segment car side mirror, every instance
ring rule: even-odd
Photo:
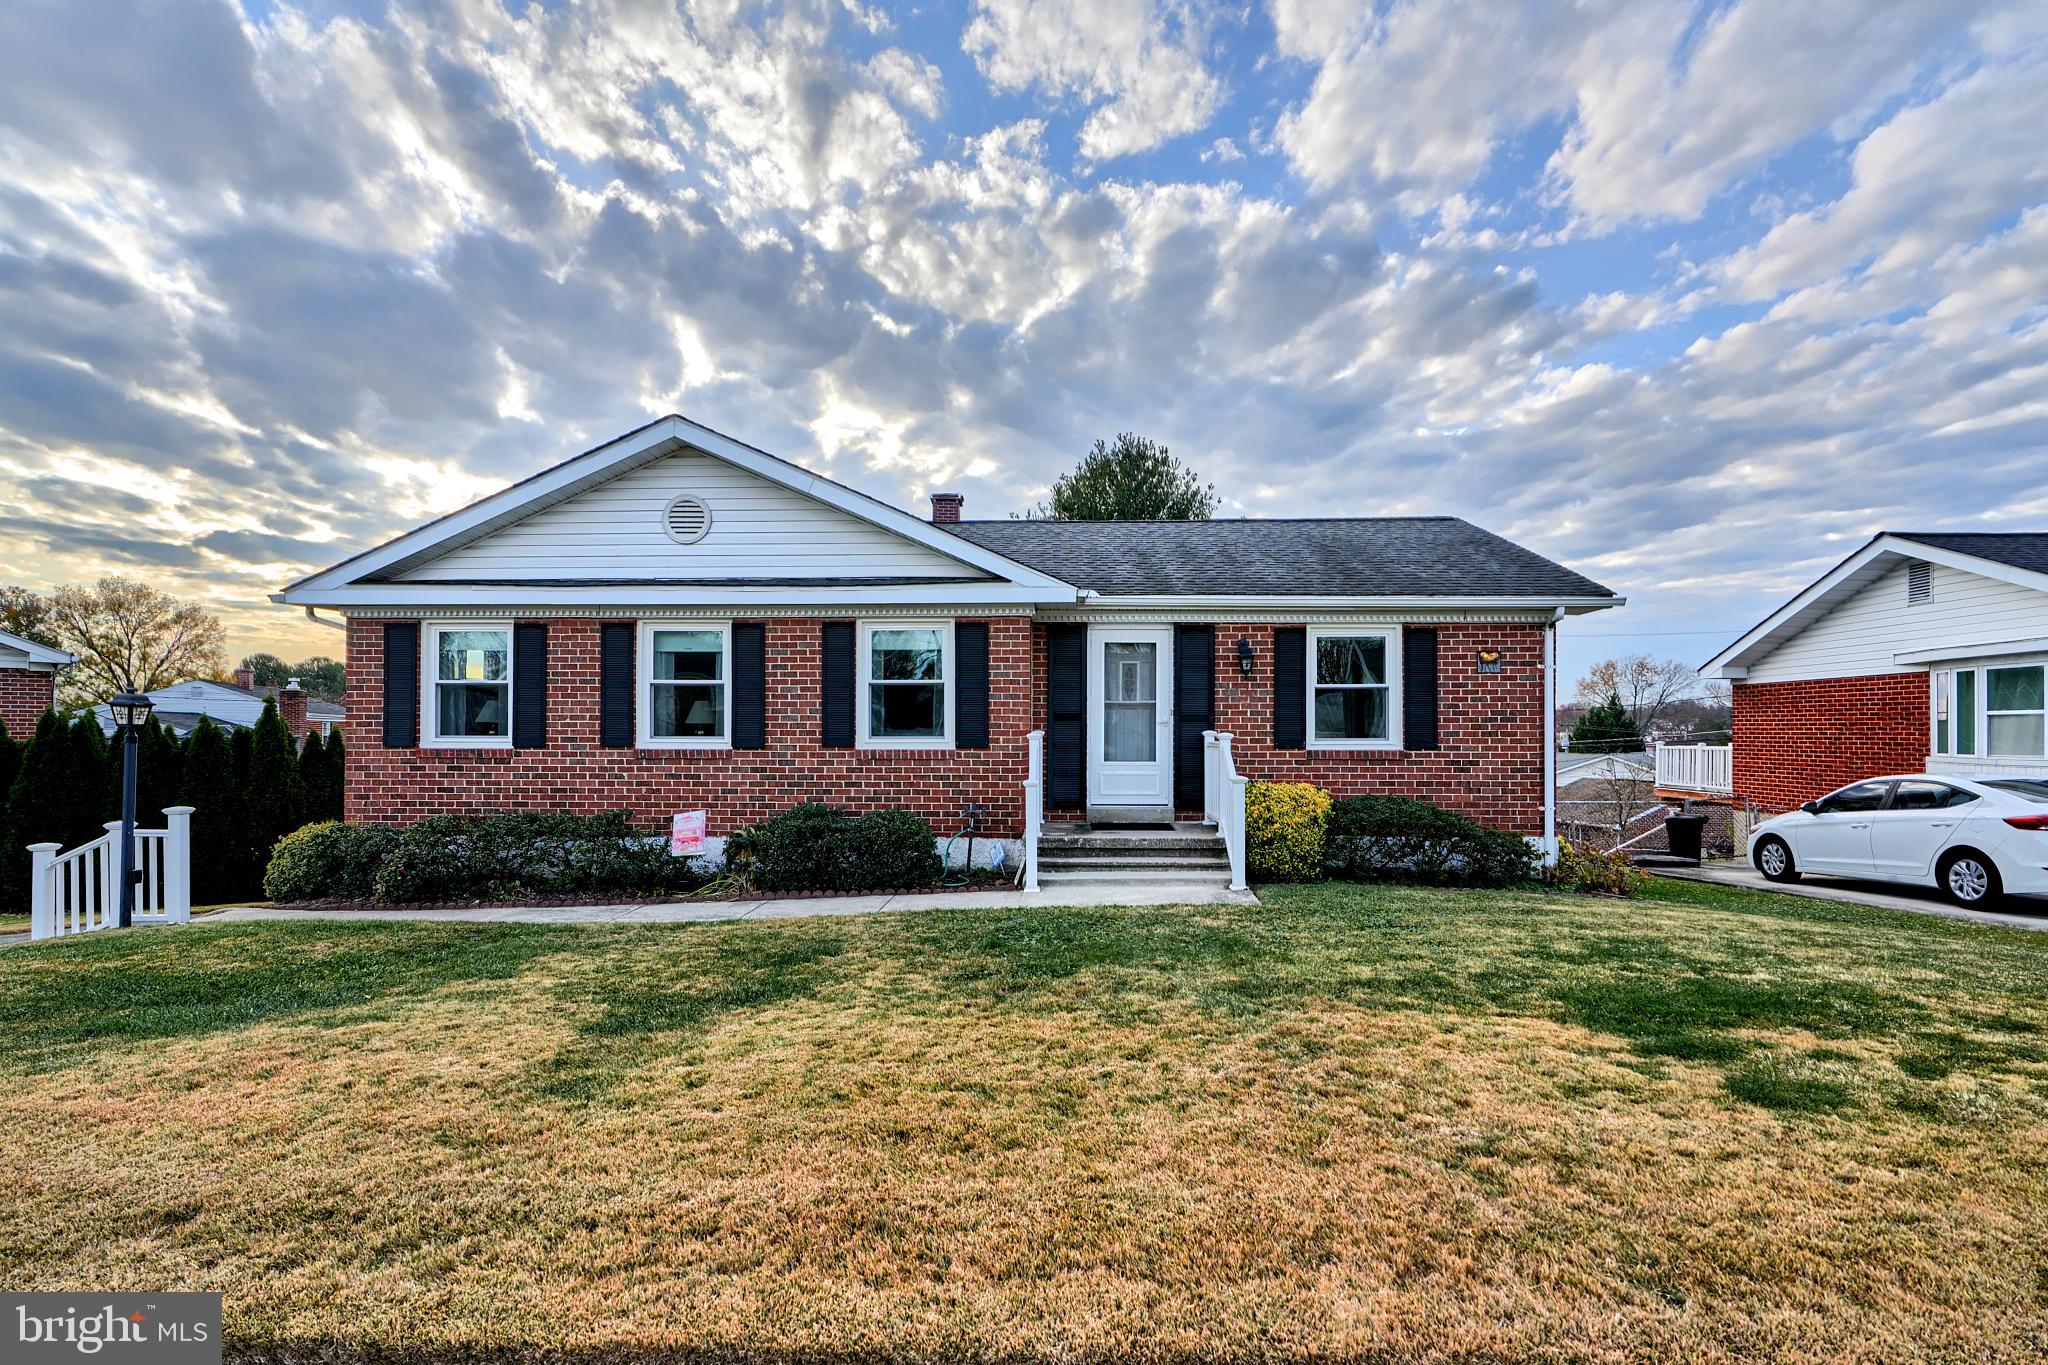
[[[1821,813],[1821,807],[1819,803],[1815,801],[1810,801],[1802,804],[1800,809],[1804,812],[1810,815],[1817,815]]]

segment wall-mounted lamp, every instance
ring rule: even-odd
[[[1253,672],[1253,650],[1249,639],[1241,636],[1237,644],[1237,657],[1241,675],[1248,676]]]

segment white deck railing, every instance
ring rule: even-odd
[[[1655,784],[1660,788],[1715,794],[1732,794],[1732,746],[1660,745],[1656,749]]]
[[[1031,731],[1027,736],[1027,777],[1024,783],[1023,871],[1024,877],[1022,889],[1027,892],[1039,891],[1039,843],[1043,825],[1043,731]]]
[[[117,925],[120,888],[120,823],[108,822],[106,835],[65,853],[57,843],[31,844],[31,939],[43,939],[74,935]],[[135,889],[132,919],[133,924],[182,924],[190,919],[190,819],[194,807],[178,806],[165,809],[166,829],[135,829],[135,869],[139,874]]]
[[[1231,733],[1204,731],[1204,821],[1215,826],[1224,842],[1230,865],[1232,890],[1246,890],[1246,780],[1235,769]]]

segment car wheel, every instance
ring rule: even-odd
[[[1778,836],[1767,836],[1758,842],[1753,854],[1754,865],[1766,879],[1775,882],[1791,882],[1799,880],[1800,876],[1788,844]]]
[[[2002,884],[1995,866],[1989,858],[1970,848],[1951,853],[1943,859],[1939,871],[1940,886],[1947,898],[1957,905],[1969,908],[1984,908],[1996,903],[2002,895]]]

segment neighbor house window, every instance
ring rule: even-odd
[[[1986,724],[1990,755],[2039,757],[2044,755],[2044,669],[2038,666],[1986,668]]]
[[[424,697],[429,742],[446,746],[491,746],[509,743],[511,718],[511,629],[504,625],[447,625],[428,627],[426,643],[426,675],[432,681],[428,696]]]
[[[1391,746],[1395,741],[1395,696],[1394,671],[1398,641],[1392,632],[1333,629],[1310,632],[1309,642],[1312,683],[1309,700],[1311,741],[1319,746],[1348,747]]]
[[[861,652],[862,740],[872,747],[944,747],[950,740],[950,707],[948,688],[952,628],[950,623],[863,623]]]
[[[1949,747],[1950,725],[1950,707],[1952,696],[1952,675],[1945,671],[1936,671],[1933,676],[1933,718],[1934,724],[1933,751],[1938,754],[1947,754],[1951,752]]]
[[[729,634],[725,623],[648,623],[643,623],[639,654],[641,679],[640,743],[653,748],[722,747],[728,742]]]
[[[1942,755],[1969,756],[1976,752],[1977,706],[1977,673],[1973,670],[1941,671],[1933,673],[1933,752]]]

